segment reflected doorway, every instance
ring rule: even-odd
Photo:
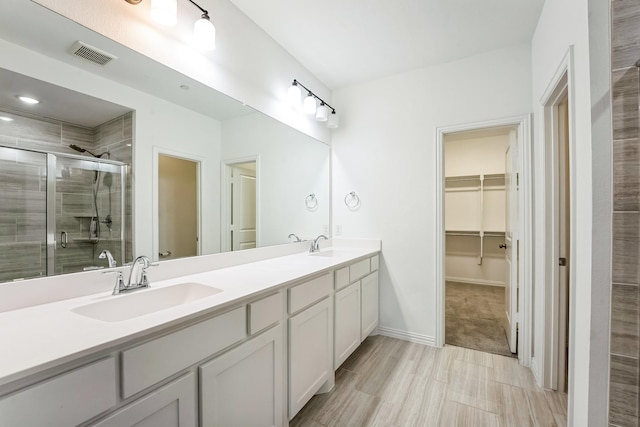
[[[222,249],[228,251],[234,251],[255,248],[257,247],[257,211],[258,189],[257,166],[256,160],[225,163],[224,174],[224,194],[226,194],[223,205],[223,236]]]
[[[159,154],[158,159],[158,191],[159,259],[164,260],[188,257],[198,255],[198,178],[199,162],[167,155]]]

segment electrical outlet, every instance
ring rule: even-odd
[[[336,236],[341,236],[342,234],[342,225],[336,225]]]
[[[329,234],[329,226],[328,224],[324,224],[323,227],[323,234]]]

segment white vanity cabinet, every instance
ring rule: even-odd
[[[148,394],[92,425],[96,427],[121,427],[125,426],[148,427],[197,427],[197,420],[196,401],[194,392],[195,388],[195,377],[193,373],[188,373],[182,377]]]
[[[361,285],[359,280],[345,288],[340,290],[335,293],[335,324],[334,347],[334,369],[337,369],[361,343]]]
[[[109,357],[61,374],[4,397],[0,398],[0,426],[57,426],[64,427],[81,424],[108,410],[116,405],[116,365],[115,358]]]
[[[282,410],[284,390],[283,391],[282,325],[278,325],[217,358],[199,367],[201,422],[202,427],[222,426],[227,427],[282,427],[283,414]]]
[[[335,284],[336,292],[334,297],[335,311],[334,356],[334,369],[338,368],[353,352],[369,334],[373,332],[378,325],[379,311],[378,272],[379,254],[336,270],[335,275]]]
[[[239,346],[204,364],[199,367],[200,389],[200,410],[202,427],[242,427],[246,426],[265,427],[278,427],[283,425],[284,379],[283,340],[283,327],[281,321],[285,315],[282,293],[277,293],[247,305],[247,330],[253,337]]]
[[[288,289],[288,296],[289,312],[291,316],[288,320],[289,338],[288,347],[289,419],[293,418],[311,398],[315,394],[327,383],[333,383],[332,355],[333,345],[333,305],[330,295],[333,289],[333,274],[329,273],[297,286]]]

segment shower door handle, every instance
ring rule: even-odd
[[[60,245],[62,248],[66,248],[67,246],[68,240],[66,231],[62,231],[61,234],[61,240]]]

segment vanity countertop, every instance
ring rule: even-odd
[[[108,322],[94,319],[72,312],[75,308],[108,299],[124,298],[144,290],[129,294],[114,296],[109,291],[0,313],[0,341],[2,345],[2,362],[0,366],[0,387],[44,370],[55,367],[82,357],[126,343],[146,335],[217,312],[280,289],[294,283],[335,269],[359,259],[376,254],[381,249],[370,247],[324,248],[317,254],[299,253],[171,279],[154,282],[153,269],[148,269],[152,288],[159,288],[187,282],[192,282],[217,288],[223,291],[191,302],[127,320],[116,322]],[[323,256],[333,249],[337,250],[331,256]]]

